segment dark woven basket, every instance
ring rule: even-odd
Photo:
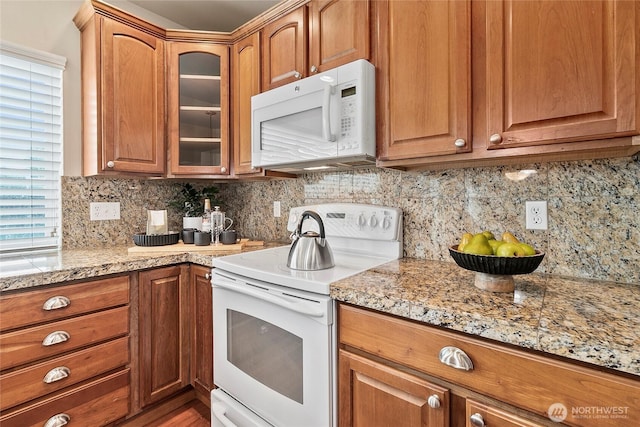
[[[457,250],[458,245],[449,247],[449,252],[453,259],[459,266],[468,270],[484,273],[498,275],[510,275],[527,274],[533,272],[540,264],[544,258],[545,254],[538,251],[535,255],[519,257],[502,257],[491,255],[477,255],[464,253]]]
[[[168,234],[154,235],[148,235],[145,233],[138,233],[134,234],[133,238],[135,245],[140,246],[159,246],[170,245],[178,243],[179,239],[180,233],[176,232],[169,232]]]

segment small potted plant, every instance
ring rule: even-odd
[[[215,186],[204,187],[200,191],[189,183],[184,183],[174,198],[168,205],[183,214],[183,229],[193,228],[197,229],[201,229],[202,225],[202,217],[204,213],[204,200],[208,198],[213,206],[219,203],[216,197],[218,190]]]

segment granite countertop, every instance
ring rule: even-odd
[[[332,284],[331,296],[337,300],[497,341],[589,363],[640,376],[640,286],[538,274],[515,276],[515,292],[495,293],[480,290],[473,285],[474,273],[463,269],[453,263],[405,258],[390,262]],[[183,253],[140,255],[129,254],[125,246],[92,249],[64,250],[47,254],[17,256],[0,259],[0,292],[22,290],[39,286],[158,267],[187,262],[211,267],[214,258],[238,252],[220,252],[215,254]],[[273,243],[242,249],[247,251],[279,246],[284,243]]]
[[[454,263],[406,258],[390,262],[332,284],[331,296],[337,300],[442,327],[514,345],[597,365],[640,376],[640,286],[539,274],[515,275],[515,292],[497,293],[480,290],[473,285],[475,273],[461,268]]]
[[[238,253],[238,251],[223,251],[205,254],[196,252],[186,252],[143,254],[130,254],[125,246],[91,249],[84,249],[64,250],[46,253],[19,255],[0,259],[0,292],[10,291],[113,274],[159,267],[186,262],[212,267],[213,258]],[[258,250],[282,245],[285,243],[269,242],[261,246],[250,246],[242,248],[243,252]]]

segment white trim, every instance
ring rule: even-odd
[[[22,59],[28,59],[34,62],[64,70],[65,68],[67,59],[62,56],[19,45],[14,43],[3,40],[0,40],[0,51],[5,54]]]

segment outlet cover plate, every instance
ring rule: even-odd
[[[526,229],[537,230],[547,230],[548,228],[547,205],[547,201],[525,201],[525,215]]]
[[[103,220],[120,220],[120,202],[90,202],[90,221]]]

